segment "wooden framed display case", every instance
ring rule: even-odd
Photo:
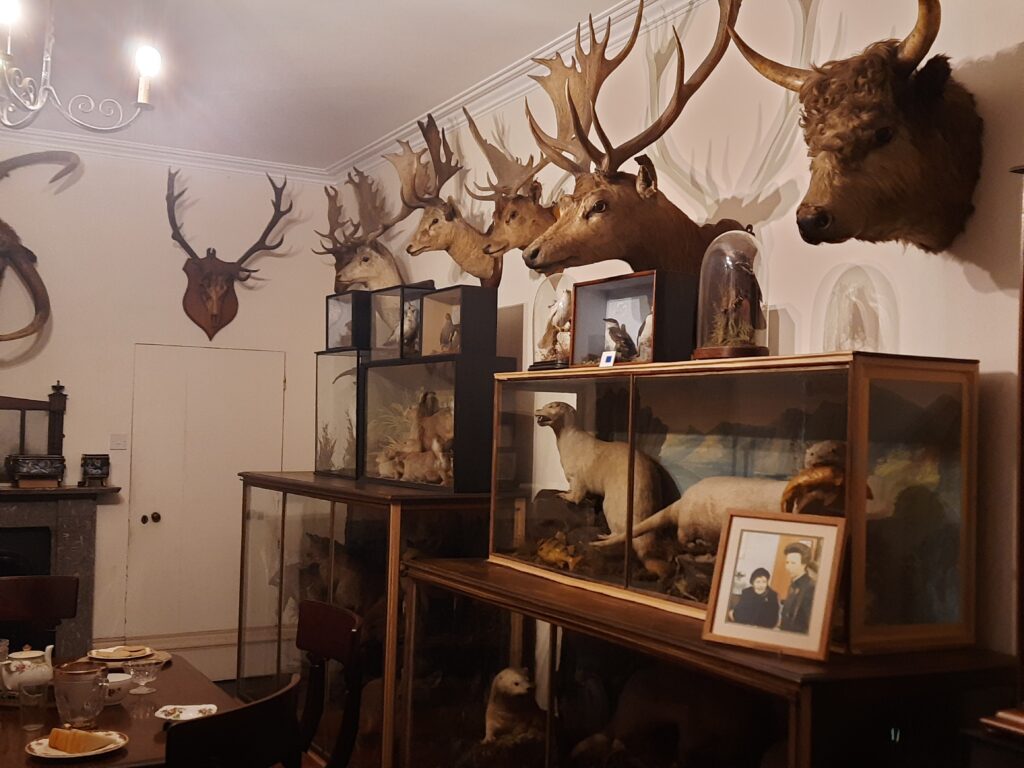
[[[355,479],[358,475],[361,448],[359,415],[364,397],[364,365],[369,357],[368,352],[360,350],[329,350],[316,353],[316,437],[314,469],[316,473],[334,475]]]
[[[413,768],[458,765],[531,766],[622,765],[667,768],[671,765],[722,765],[731,768],[858,768],[883,765],[960,768],[959,729],[978,715],[1012,702],[1013,657],[979,649],[947,649],[869,657],[842,654],[821,662],[703,642],[699,621],[605,594],[586,592],[485,560],[418,560],[409,562],[403,692],[402,766]],[[520,729],[521,739],[499,736],[492,744],[481,744],[493,675],[507,665],[526,667],[539,690],[513,713],[543,712],[544,742],[539,746],[531,731]],[[532,748],[527,762],[514,750]]]
[[[352,290],[328,295],[325,300],[325,350],[330,351],[352,349],[369,349],[370,345],[371,293],[364,290]]]
[[[657,364],[615,369],[511,373],[497,375],[490,560],[554,580],[704,619],[723,518],[729,509],[845,515],[849,538],[844,579],[834,615],[834,645],[860,653],[972,644],[975,636],[974,581],[977,362],[862,353],[838,354]]]
[[[63,454],[63,426],[68,396],[64,392],[64,386],[58,381],[51,389],[51,394],[44,400],[36,400],[0,395],[0,481],[9,480],[2,460],[8,456],[38,455],[59,456]]]
[[[573,286],[570,363],[574,366],[597,365],[604,350],[617,349],[615,364],[677,361],[689,359],[694,347],[698,281],[692,276],[651,270],[578,283]]]
[[[353,610],[363,618],[360,654],[362,666],[361,727],[351,765],[393,766],[397,714],[395,695],[401,673],[403,590],[399,571],[415,557],[484,557],[486,550],[488,496],[402,488],[301,472],[242,473],[242,537],[237,674],[238,696],[253,701],[279,688],[280,681],[303,669],[304,661],[294,643],[299,602],[304,599],[322,600]],[[335,743],[345,698],[341,670],[331,661],[325,691],[327,706],[315,743],[328,748]]]
[[[497,331],[497,288],[458,285],[423,295],[419,349],[423,356],[466,353],[477,356],[494,356]]]
[[[514,370],[515,362],[513,358],[477,357],[466,352],[458,355],[439,355],[421,360],[373,360],[365,366],[365,406],[362,417],[364,477],[376,480],[428,488],[441,486],[459,492],[488,492],[490,485],[491,410],[493,403],[494,373]]]
[[[374,360],[418,357],[420,353],[420,323],[422,312],[421,298],[435,289],[432,284],[400,285],[371,292],[371,332],[370,346]]]

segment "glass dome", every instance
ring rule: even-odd
[[[545,277],[539,285],[533,304],[532,330],[533,344],[533,364],[529,366],[530,371],[564,367],[569,364],[573,292],[574,279],[562,273]]]
[[[701,268],[698,305],[697,346],[693,358],[699,359],[756,356],[767,355],[767,315],[758,273],[762,272],[760,254],[760,242],[747,231],[729,231],[714,239],[705,253]]]

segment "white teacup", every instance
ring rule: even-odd
[[[107,683],[105,705],[110,705],[120,703],[126,696],[132,685],[130,674],[112,672],[107,674]]]

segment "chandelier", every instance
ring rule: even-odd
[[[149,45],[140,46],[136,53],[136,67],[139,73],[137,98],[128,110],[117,100],[108,97],[98,102],[89,95],[77,94],[64,103],[51,83],[52,51],[55,42],[54,29],[54,1],[47,0],[47,14],[41,70],[38,78],[27,75],[20,67],[15,66],[12,54],[12,31],[20,15],[20,3],[16,0],[0,0],[0,33],[6,27],[6,46],[0,53],[0,70],[2,74],[0,85],[0,124],[10,128],[22,128],[31,124],[48,103],[55,107],[62,117],[79,127],[98,132],[112,132],[126,127],[134,122],[142,112],[152,108],[149,99],[150,79],[159,73],[161,62],[160,53]]]

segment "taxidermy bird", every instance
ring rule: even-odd
[[[558,330],[563,330],[571,318],[572,300],[572,295],[570,290],[563,290],[559,296],[550,306],[551,312],[549,318],[549,323]]]
[[[452,344],[455,334],[455,327],[450,313],[445,313],[445,321],[441,328],[439,342],[440,340],[440,346],[443,351],[450,351],[452,348]]]
[[[618,360],[633,360],[637,354],[637,348],[625,327],[616,320],[611,318],[605,318],[606,327],[605,342],[605,351],[615,351]]]
[[[641,325],[638,334],[637,342],[638,354],[638,359],[644,362],[648,362],[653,361],[653,318],[652,313],[649,313]]]

